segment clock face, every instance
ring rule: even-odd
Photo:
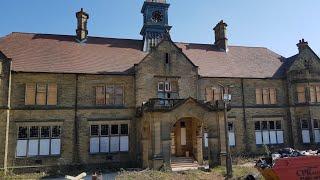
[[[154,11],[152,14],[152,20],[155,22],[159,22],[163,21],[163,15],[161,11]]]

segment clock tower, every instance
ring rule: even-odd
[[[143,37],[144,44],[143,49],[143,51],[148,52],[149,52],[151,48],[156,46],[164,37],[169,31],[172,27],[168,25],[168,9],[170,5],[166,3],[166,0],[146,0],[143,5],[141,12],[143,14],[144,20],[144,24],[140,33]]]

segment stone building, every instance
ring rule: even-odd
[[[228,105],[228,124],[229,144],[234,155],[241,154],[258,154],[263,152],[263,143],[274,149],[283,147],[310,148],[318,146],[320,141],[320,59],[303,39],[297,44],[299,52],[292,57],[286,58],[266,48],[258,47],[230,46],[226,34],[227,24],[221,20],[214,28],[215,42],[211,44],[179,43],[172,41],[169,32],[171,28],[168,23],[168,4],[163,0],[145,0],[142,10],[144,22],[141,32],[143,40],[119,39],[88,36],[87,22],[90,16],[81,9],[76,15],[78,22],[76,36],[26,33],[12,33],[0,39],[0,89],[0,168],[22,168],[104,164],[108,166],[158,168],[164,164],[169,165],[178,157],[190,157],[202,165],[205,159],[212,165],[224,163],[226,148],[225,140],[223,95],[228,93],[232,95],[232,99]]]

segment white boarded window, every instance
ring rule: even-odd
[[[61,129],[60,126],[26,126],[22,127],[18,127],[18,136],[16,150],[16,157],[26,157],[43,156],[60,155],[60,151],[61,147],[60,138]]]
[[[255,131],[256,145],[260,145],[264,144],[268,145],[269,144],[283,144],[284,142],[283,131],[282,127],[281,120],[272,120],[264,119],[266,120],[259,121],[255,121],[254,127],[255,125]]]
[[[129,125],[124,123],[125,124],[114,124],[110,123],[112,124],[103,124],[91,125],[90,128],[90,152],[91,154],[102,153],[106,153],[113,152],[111,153],[120,152],[125,152],[129,151]]]
[[[228,134],[229,142],[229,146],[235,146],[236,144],[235,135],[234,122],[228,122]]]
[[[320,123],[319,119],[314,119],[313,121],[314,135],[315,143],[320,143]]]
[[[302,142],[305,143],[310,143],[310,133],[309,124],[308,120],[304,119],[303,119],[299,122],[301,122],[301,126]]]
[[[204,143],[205,147],[208,147],[208,133],[204,133]]]

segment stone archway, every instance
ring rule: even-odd
[[[171,137],[171,147],[170,145],[171,153],[171,160],[172,158],[181,157],[188,157],[192,158],[198,162],[200,164],[204,163],[203,162],[203,158],[202,139],[203,135],[202,133],[203,123],[202,121],[195,118],[187,117],[189,118],[182,118],[177,121],[172,125],[170,137]]]
[[[172,153],[171,154],[172,141],[171,134],[174,125],[182,119],[191,119],[197,123],[195,130],[196,134],[192,146],[192,150],[189,149],[189,155],[192,155],[198,162],[198,164],[203,164],[203,130],[205,124],[207,128],[207,148],[209,163],[211,165],[217,165],[223,157],[224,146],[224,141],[220,141],[219,138],[224,139],[224,132],[222,128],[223,126],[223,112],[219,112],[218,110],[213,110],[193,99],[189,98],[184,101],[177,106],[169,110],[155,111],[145,111],[141,119],[141,126],[146,128],[141,128],[141,131],[143,139],[142,141],[143,167],[151,167],[155,169],[158,169],[164,165],[169,166],[171,165]]]

